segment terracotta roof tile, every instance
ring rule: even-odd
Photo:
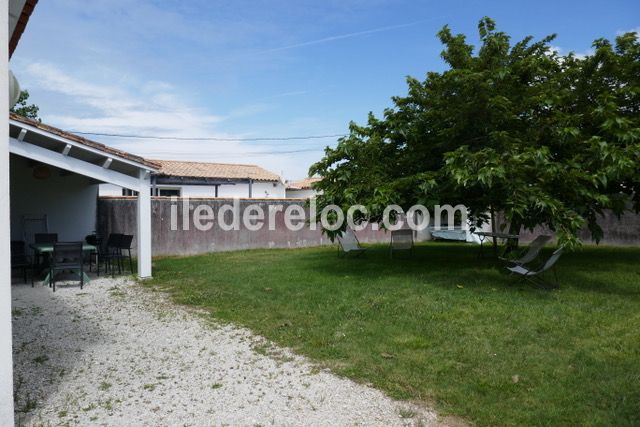
[[[152,162],[159,164],[160,168],[157,175],[168,176],[199,178],[247,179],[250,178],[257,181],[280,181],[280,177],[273,173],[256,165],[213,163],[186,161],[164,160],[152,160]]]
[[[322,179],[319,177],[311,177],[301,180],[297,181],[293,181],[289,183],[288,182],[287,189],[297,190],[300,190],[313,189],[313,184],[320,181]]]

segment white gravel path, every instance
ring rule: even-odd
[[[182,425],[207,426],[211,425],[250,426],[260,425],[293,426],[344,426],[443,425],[433,411],[390,399],[378,391],[336,376],[285,350],[273,348],[267,352],[255,350],[268,346],[264,340],[241,328],[211,325],[195,312],[174,305],[163,295],[146,289],[126,279],[97,279],[81,290],[76,286],[61,287],[54,293],[44,286],[13,285],[14,378],[16,393],[16,423],[21,425],[177,426]]]

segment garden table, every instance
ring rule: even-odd
[[[494,232],[475,232],[476,235],[478,235],[480,242],[480,252],[479,256],[482,257],[483,249],[483,243],[486,239],[490,238],[497,239],[502,239],[507,242],[511,240],[515,242],[514,246],[517,247],[519,238],[519,235],[513,234]]]
[[[31,249],[33,249],[36,254],[48,254],[53,253],[53,243],[35,243],[29,245]],[[83,243],[82,251],[91,253],[94,252],[97,254],[97,247],[94,245]],[[43,281],[43,285],[48,285],[50,282],[50,273],[47,273]],[[84,280],[87,284],[90,280],[88,276],[83,272]],[[34,256],[34,266],[33,273],[34,275],[37,268],[35,264],[35,260],[39,257]],[[98,261],[96,258],[96,264]]]

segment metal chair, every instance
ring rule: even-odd
[[[414,231],[410,229],[402,229],[398,230],[391,230],[390,251],[390,257],[393,258],[394,251],[402,250],[409,251],[412,255],[414,246],[414,238],[413,240]]]
[[[27,270],[32,270],[32,262],[29,258],[26,252],[26,245],[24,241],[11,241],[10,247],[11,253],[11,269],[21,269],[23,273],[24,280],[25,284],[27,281]],[[31,276],[31,283],[33,287],[33,270]]]
[[[118,246],[117,258],[118,262],[119,272],[120,273],[124,270],[123,261],[128,258],[130,267],[130,271],[132,274],[134,273],[131,252],[131,246],[133,239],[134,235],[130,235],[122,234]]]
[[[120,243],[124,235],[120,233],[110,233],[105,243],[99,246],[99,251],[98,256],[100,261],[104,263],[105,269],[106,274],[112,273],[114,275],[115,268],[112,264],[113,260],[117,261],[120,250]],[[99,273],[99,265],[98,267],[98,275]]]
[[[55,293],[56,287],[56,273],[64,271],[75,271],[79,274],[80,288],[82,290],[84,282],[83,243],[81,242],[58,242],[53,244],[53,250],[49,270],[50,285]]]
[[[34,244],[55,244],[58,240],[58,233],[34,233]],[[40,267],[44,264],[45,259],[48,258],[48,254],[44,253],[34,253],[34,262],[35,266],[38,266],[38,270],[42,271]]]

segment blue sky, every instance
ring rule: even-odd
[[[438,1],[333,0],[319,1],[117,0],[102,1],[60,0],[39,2],[10,65],[23,87],[29,89],[32,101],[40,106],[43,121],[68,130],[128,134],[200,137],[246,138],[338,134],[346,132],[349,121],[364,122],[369,111],[379,114],[391,104],[390,97],[406,93],[405,76],[423,77],[427,71],[445,69],[439,55],[442,48],[434,34],[445,24],[475,42],[477,21],[486,15],[496,19],[499,28],[517,40],[529,34],[539,38],[551,33],[559,34],[553,44],[563,52],[588,53],[593,40],[600,37],[613,39],[617,33],[640,28],[640,1]],[[309,165],[321,157],[323,146],[336,144],[335,138],[300,141],[194,141],[142,140],[91,137],[95,140],[151,158],[204,160],[231,163],[256,163],[290,179],[305,177]]]

